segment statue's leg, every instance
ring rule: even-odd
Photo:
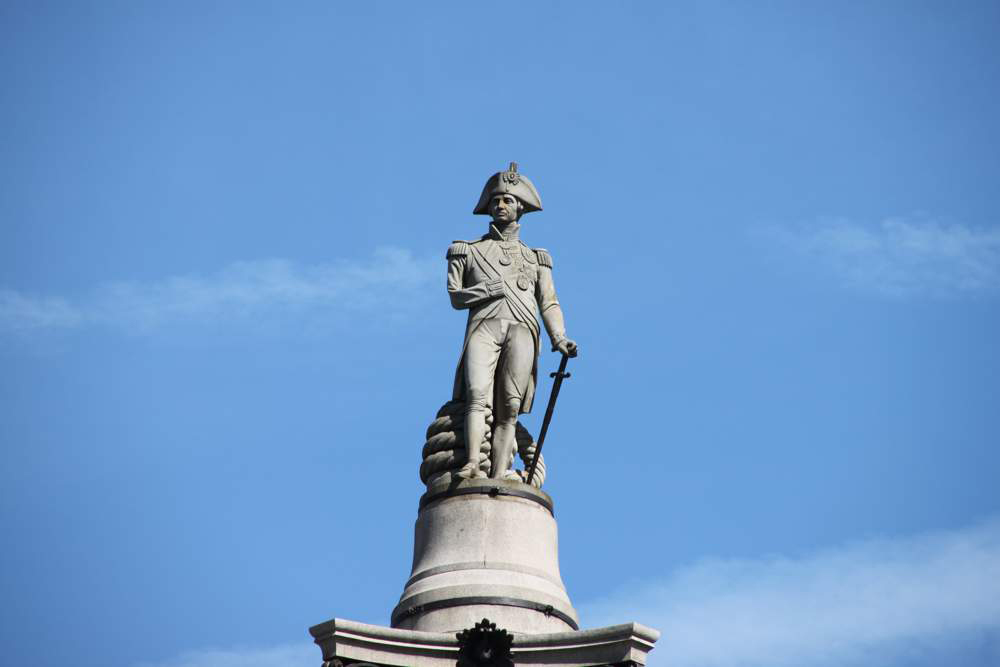
[[[467,461],[458,474],[464,478],[484,477],[485,473],[480,470],[479,463],[481,448],[486,436],[487,426],[486,419],[492,408],[493,387],[494,377],[501,349],[497,328],[491,320],[482,323],[471,336],[466,347],[464,366],[466,389],[466,403],[465,430]]]
[[[500,386],[499,397],[494,424],[493,446],[491,452],[491,477],[501,479],[505,478],[520,479],[509,466],[516,446],[515,434],[517,421],[522,403],[530,378],[535,353],[534,340],[530,331],[525,325],[510,325],[505,342],[503,359],[497,371],[497,382]]]

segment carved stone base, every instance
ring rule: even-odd
[[[391,625],[399,629],[454,633],[470,627],[485,617],[511,632],[551,633],[578,629],[578,617],[569,600],[559,573],[557,528],[552,509],[552,500],[545,492],[517,481],[474,479],[431,486],[421,499],[415,530],[413,567],[398,604],[392,613]]]
[[[460,659],[460,642],[457,633],[441,633],[391,628],[341,619],[334,619],[310,628],[310,632],[321,649],[325,667],[456,667]],[[514,634],[510,652],[514,666],[527,665],[534,667],[617,667],[645,665],[647,655],[659,637],[659,632],[636,622],[602,628],[542,634]]]

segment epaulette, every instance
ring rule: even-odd
[[[552,269],[552,258],[546,249],[536,248],[534,250],[536,254],[539,264],[548,268]]]
[[[454,257],[463,257],[467,255],[468,251],[468,242],[461,240],[455,240],[449,247],[447,253],[447,258],[450,259]]]

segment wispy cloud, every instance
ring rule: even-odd
[[[117,327],[131,331],[151,331],[162,325],[183,321],[225,320],[266,315],[279,310],[283,312],[311,309],[328,313],[332,310],[342,313],[363,310],[387,312],[410,305],[443,270],[438,259],[414,257],[409,250],[394,248],[380,248],[366,261],[342,260],[326,264],[304,265],[281,259],[235,262],[212,274],[174,276],[150,283],[119,282],[102,285],[82,297],[26,295],[9,289],[0,289],[0,332],[28,334],[45,330],[71,329],[97,325]]]
[[[636,583],[605,599],[580,607],[588,626],[637,620],[662,630],[663,636],[649,664],[676,667],[784,667],[866,667],[901,664],[989,664],[1000,655],[1000,522],[996,519],[969,528],[902,539],[869,540],[795,558],[778,556],[756,559],[708,560],[683,569],[660,581]],[[983,649],[982,637],[992,637],[992,648]],[[987,659],[974,654],[992,650]]]
[[[64,299],[55,297],[33,297],[24,295],[10,289],[0,289],[0,331],[29,332],[41,329],[71,328],[80,325],[84,319],[84,314]]]
[[[792,227],[770,227],[767,236],[805,257],[811,262],[832,271],[848,286],[889,296],[925,295],[950,296],[1000,290],[1000,227],[976,228],[958,224],[946,224],[934,221],[890,218],[873,225],[842,219]]]
[[[709,559],[684,568],[657,582],[633,582],[607,598],[579,606],[589,628],[635,620],[658,628],[663,634],[650,658],[649,667],[869,667],[962,665],[966,667],[994,665],[1000,656],[1000,517],[962,529],[894,539],[871,539],[797,557],[773,556],[751,559]],[[317,661],[318,649],[305,643],[270,648],[192,651],[163,662],[142,664],[136,667],[293,667]]]
[[[140,663],[135,667],[303,667],[309,665],[318,665],[322,661],[319,649],[304,639],[301,644],[292,644],[274,647],[254,649],[212,649],[187,652],[163,662],[151,663]]]

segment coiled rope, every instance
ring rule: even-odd
[[[428,485],[444,480],[450,481],[467,460],[464,431],[465,403],[453,400],[446,403],[438,410],[436,417],[427,429],[426,440],[422,452],[423,460],[420,467],[420,480]],[[537,447],[533,435],[517,421],[515,432],[516,450],[525,467],[529,465]],[[491,435],[492,415],[488,414],[486,419],[487,425],[485,439],[480,448],[479,465],[482,472],[488,475],[490,470]],[[545,477],[544,457],[540,456],[532,483],[536,487],[541,487]],[[527,476],[525,470],[518,470],[517,473],[523,482]],[[513,452],[507,468],[513,464]]]

